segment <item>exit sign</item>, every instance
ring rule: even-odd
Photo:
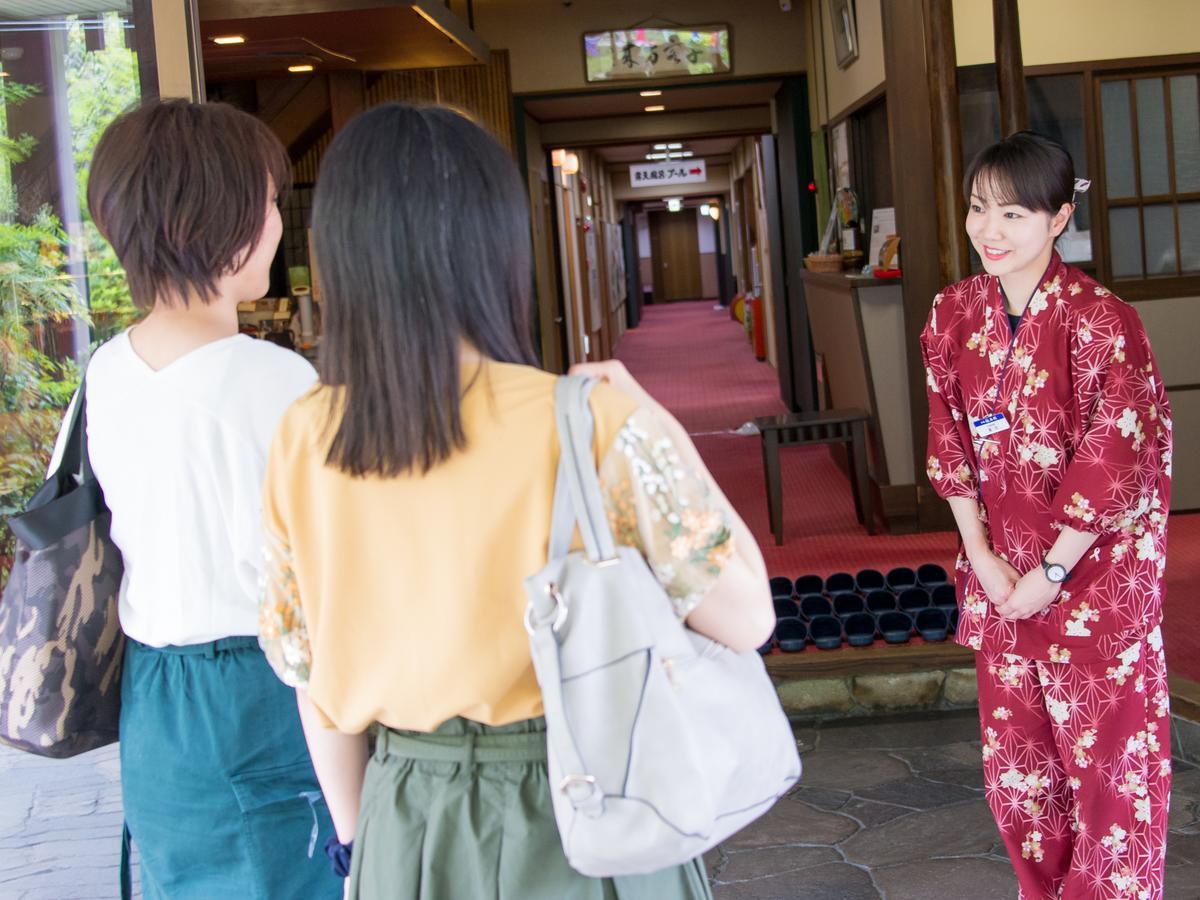
[[[706,166],[705,161],[688,159],[656,163],[630,165],[630,181],[632,187],[653,187],[694,183],[703,183],[707,181]]]

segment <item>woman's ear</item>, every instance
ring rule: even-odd
[[[1075,204],[1071,203],[1064,203],[1051,220],[1051,235],[1056,238],[1066,229],[1075,209]]]

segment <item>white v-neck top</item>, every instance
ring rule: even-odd
[[[258,579],[262,570],[262,483],[269,444],[284,410],[316,381],[315,369],[301,356],[269,343],[238,334],[206,344],[155,371],[135,353],[126,331],[97,350],[88,369],[87,411],[90,459],[112,514],[111,535],[124,557],[125,572],[120,595],[120,621],[126,635],[151,646],[195,644],[229,636],[257,634]]]

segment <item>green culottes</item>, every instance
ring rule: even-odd
[[[596,879],[577,874],[566,862],[555,823],[547,772],[544,719],[537,718],[495,728],[455,717],[430,734],[381,729],[367,770],[351,868],[349,897],[359,900],[703,900],[711,897],[701,859],[648,875]]]

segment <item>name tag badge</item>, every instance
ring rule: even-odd
[[[972,430],[977,437],[986,437],[1009,429],[1010,426],[1003,412],[997,412],[972,421]]]

